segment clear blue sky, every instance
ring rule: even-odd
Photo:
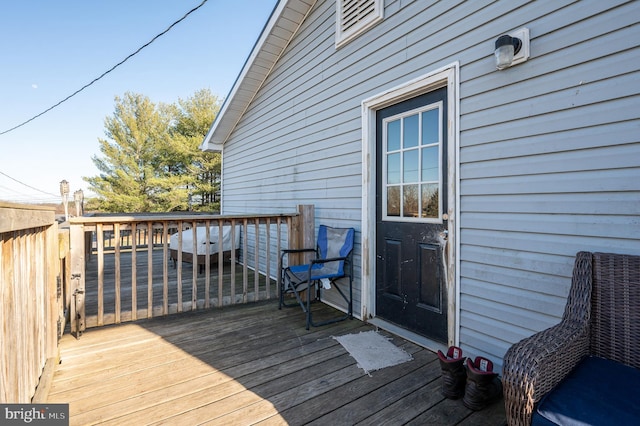
[[[203,6],[150,45],[99,81],[48,113],[18,129],[0,136],[0,200],[24,202],[59,202],[59,181],[69,180],[71,192],[88,187],[81,177],[99,175],[91,159],[99,153],[98,138],[104,139],[104,119],[114,113],[114,98],[128,92],[146,95],[154,102],[170,103],[187,98],[200,89],[207,88],[220,97],[226,97],[278,0],[209,0]],[[13,127],[50,107],[91,81],[135,51],[199,4],[202,0],[18,0],[0,4],[0,132]],[[39,190],[31,189],[15,182],[5,174]]]

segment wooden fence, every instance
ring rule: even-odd
[[[65,245],[59,243],[58,225],[55,220],[54,210],[45,207],[0,203],[0,317],[2,324],[0,331],[0,403],[28,403],[32,401],[44,370],[53,368],[58,357],[57,341],[63,322],[63,281],[60,271],[61,258],[59,247]]]
[[[268,299],[277,297],[279,273],[279,252],[282,247],[300,247],[314,241],[314,206],[299,206],[298,211],[292,213],[251,215],[150,215],[79,217],[70,219],[71,332],[78,337],[87,328],[188,311]],[[225,246],[225,232],[233,243],[233,249],[216,249]],[[193,241],[203,240],[204,246],[196,250]]]

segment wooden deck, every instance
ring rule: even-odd
[[[374,329],[356,319],[305,331],[303,314],[299,308],[277,310],[277,302],[269,301],[176,315],[87,330],[79,341],[66,333],[61,340],[61,364],[57,367],[48,399],[49,403],[70,403],[71,425],[102,424],[124,425],[157,424],[188,425],[202,424],[319,425],[377,425],[381,424],[448,425],[506,425],[502,400],[480,412],[469,411],[461,402],[443,398],[440,393],[440,371],[437,357],[430,351],[394,336],[391,341],[413,355],[413,361],[365,374],[333,336]],[[314,308],[323,316],[337,313],[331,308],[317,303]]]

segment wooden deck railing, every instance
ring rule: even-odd
[[[62,278],[60,274],[60,262],[58,227],[53,210],[46,207],[0,203],[0,317],[2,324],[0,331],[0,403],[31,403],[44,370],[52,367],[58,355],[57,341],[64,311]]]
[[[188,311],[268,299],[277,297],[279,273],[279,250],[284,247],[299,247],[314,238],[313,206],[299,206],[298,211],[284,214],[238,215],[150,215],[79,217],[70,219],[71,332],[79,337],[86,328]],[[237,242],[235,249],[225,251],[214,248],[224,246],[223,236],[226,229],[230,232],[230,241]],[[198,236],[205,241],[203,252],[197,251],[186,241],[188,236],[195,242]]]

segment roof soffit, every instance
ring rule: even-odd
[[[202,144],[202,149],[212,149],[219,150],[230,136],[258,91],[262,86],[280,57],[295,35],[317,0],[281,0],[276,6],[258,41],[246,62]]]

